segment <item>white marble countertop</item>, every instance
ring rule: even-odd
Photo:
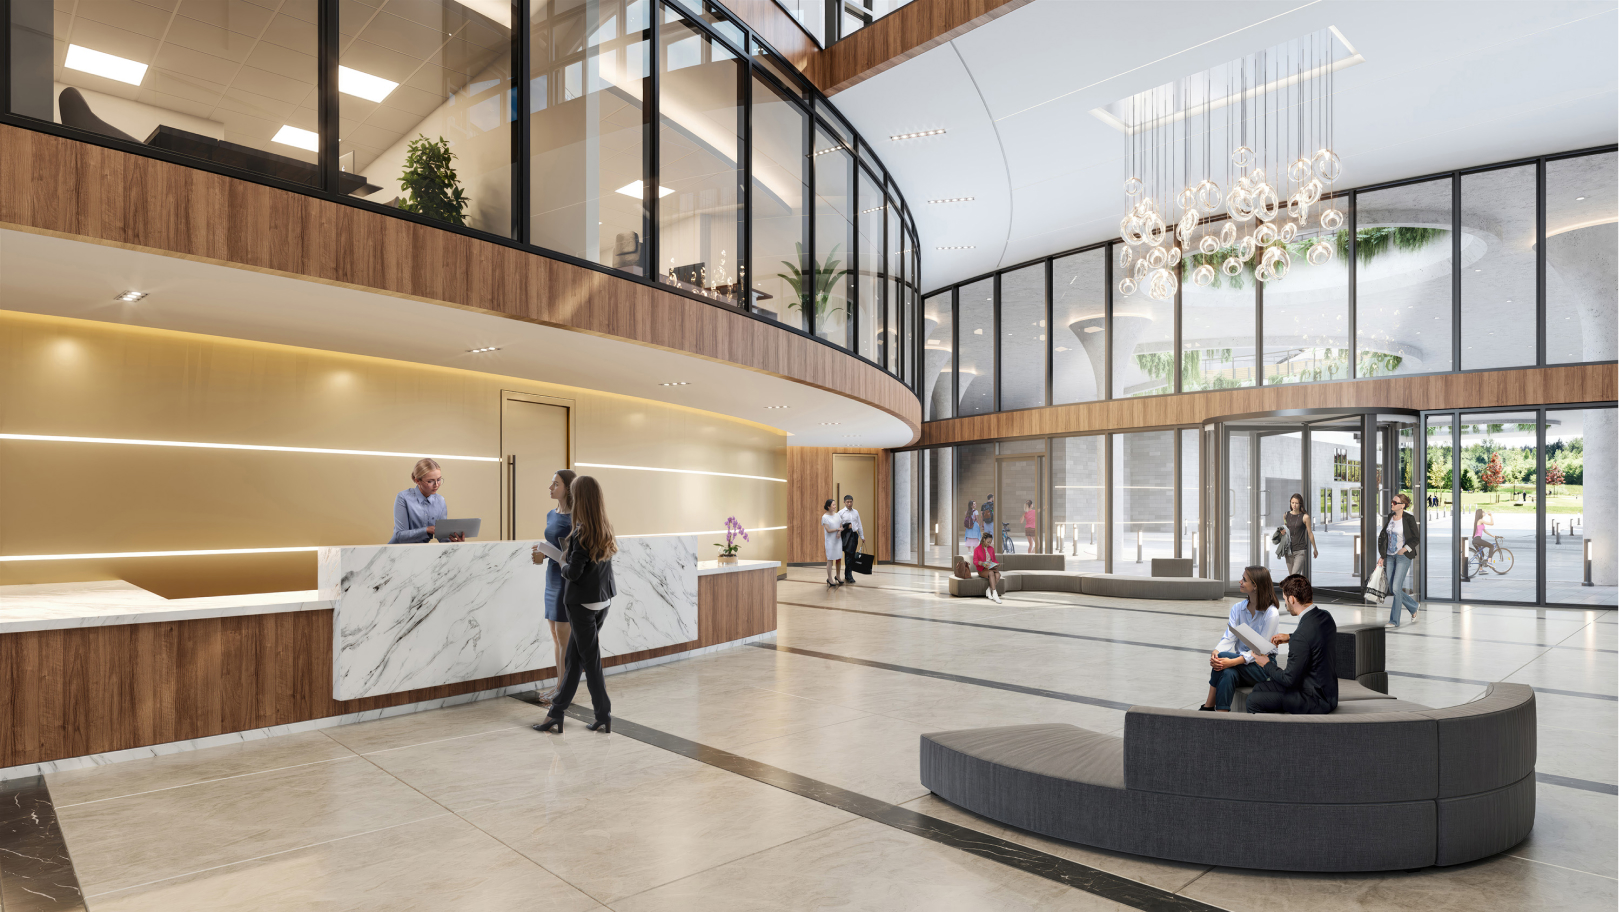
[[[715,560],[701,561],[697,562],[697,573],[698,577],[710,575],[771,568],[778,568],[782,565],[777,561],[739,559],[734,562],[722,562]]]
[[[167,599],[123,581],[0,586],[0,634],[6,633],[239,616],[330,609],[334,603],[321,599],[315,590],[177,599]]]

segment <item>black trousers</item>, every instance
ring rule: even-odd
[[[565,668],[561,684],[548,715],[552,718],[561,718],[576,694],[581,674],[585,677],[592,702],[596,720],[602,721],[610,719],[610,701],[605,686],[599,637],[600,627],[604,623],[610,607],[597,611],[575,606],[564,606],[570,623],[570,637],[566,653]]]
[[[1255,684],[1247,700],[1247,708],[1250,713],[1319,714],[1329,714],[1332,708],[1323,700],[1307,695],[1300,691],[1286,691],[1280,683],[1270,680],[1266,680]]]
[[[852,568],[854,556],[858,553],[858,547],[852,550],[846,549],[844,552],[844,569],[847,582],[854,582],[854,572]]]

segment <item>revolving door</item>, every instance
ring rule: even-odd
[[[1288,411],[1217,418],[1205,423],[1202,566],[1210,568],[1207,575],[1225,579],[1229,593],[1234,594],[1246,566],[1266,567],[1277,582],[1287,574],[1286,560],[1276,555],[1277,541],[1287,534],[1284,518],[1294,497],[1301,498],[1315,537],[1303,571],[1324,599],[1358,598],[1365,579],[1376,563],[1376,536],[1395,492],[1413,493],[1417,413],[1400,410],[1333,410]]]

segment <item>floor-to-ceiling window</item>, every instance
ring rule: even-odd
[[[924,343],[921,353],[922,362],[918,392],[922,402],[924,421],[953,417],[956,413],[954,392],[955,362],[955,345],[953,293],[947,292],[922,299],[922,332]]]
[[[1174,450],[1177,436],[1173,430],[1112,434],[1112,572],[1121,574],[1150,575],[1153,558],[1171,558],[1175,556],[1175,520],[1176,483]]]
[[[809,115],[768,79],[756,74],[752,82],[752,185],[751,194],[753,270],[750,281],[754,312],[801,329],[809,328],[801,291],[807,266],[807,223],[805,203],[808,195],[809,164],[804,154],[809,122]]]
[[[1001,276],[1000,309],[1001,410],[1006,410],[1046,406],[1046,379],[1047,337],[1045,264],[1039,263],[1005,273]]]
[[[995,411],[996,361],[995,354],[994,279],[987,279],[962,287],[959,292],[958,307],[959,316],[957,369],[958,377],[958,396],[957,415],[981,414]]]
[[[1091,401],[1105,398],[1106,376],[1106,352],[1107,252],[1105,247],[1055,259],[1052,271],[1053,324],[1050,328],[1053,404]]]
[[[1615,408],[1578,409],[1549,409],[1546,413],[1544,441],[1544,497],[1546,520],[1550,528],[1542,533],[1546,554],[1546,602],[1553,604],[1615,605],[1619,594],[1619,493],[1614,473],[1619,459],[1619,440]]]
[[[1064,555],[1066,569],[1093,572],[1105,572],[1107,533],[1105,435],[1055,438],[1051,440],[1051,512],[1054,550]]]

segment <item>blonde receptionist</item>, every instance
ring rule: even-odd
[[[397,494],[394,506],[394,530],[388,544],[429,542],[434,536],[436,524],[447,516],[447,504],[438,492],[443,482],[443,473],[438,463],[430,458],[423,458],[416,463],[410,475],[414,484]],[[449,540],[464,541],[464,536],[457,534]]]

